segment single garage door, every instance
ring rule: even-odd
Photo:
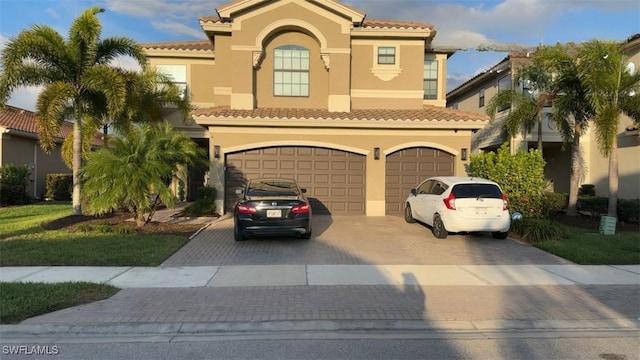
[[[444,151],[432,148],[419,147],[401,150],[387,155],[386,162],[386,187],[385,192],[386,210],[386,214],[391,215],[395,215],[402,214],[404,209],[403,205],[412,188],[416,186],[423,180],[432,176],[450,176],[454,174],[454,156]]]
[[[226,154],[225,191],[225,206],[227,212],[232,211],[237,200],[236,189],[243,187],[249,179],[264,177],[283,177],[296,179],[301,187],[307,189],[307,196],[310,200],[314,213],[349,214],[365,214],[365,156],[338,150],[313,147],[270,147],[234,153]]]

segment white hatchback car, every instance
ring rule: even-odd
[[[502,239],[507,237],[511,222],[511,218],[508,210],[506,197],[497,183],[482,178],[464,177],[433,177],[425,180],[412,190],[406,201],[404,216],[406,221],[411,223],[417,220],[430,226],[435,237],[443,239],[447,237],[448,232],[492,232],[493,238]]]

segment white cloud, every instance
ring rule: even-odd
[[[120,56],[110,62],[110,65],[116,67],[126,70],[137,71],[139,72],[142,71],[142,68],[135,59],[129,56]]]
[[[6,104],[24,109],[32,111],[35,111],[37,100],[39,94],[43,87],[37,86],[31,86],[29,87],[20,87],[15,89],[8,100]]]
[[[165,21],[161,22],[157,21],[152,22],[153,27],[159,30],[171,33],[178,34],[183,34],[198,38],[206,38],[202,30],[203,29],[195,29],[188,26],[180,22],[170,21]]]
[[[49,15],[50,14],[53,18],[58,19],[61,17],[51,8],[47,8],[46,11]]]
[[[161,19],[162,20],[170,18],[177,19],[192,19],[204,15],[215,14],[215,7],[225,3],[227,1],[195,0],[182,1],[160,0],[139,0],[135,1],[127,0],[106,0],[106,7],[112,11],[132,16]]]

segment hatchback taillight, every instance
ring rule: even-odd
[[[297,205],[292,207],[291,209],[291,213],[296,214],[300,214],[309,213],[309,210],[310,208],[308,204],[300,204],[302,205]]]
[[[450,193],[448,197],[444,199],[443,200],[446,207],[448,209],[452,210],[456,210],[455,203],[455,199],[456,199],[453,193]]]
[[[508,209],[507,197],[503,192],[501,196],[502,197],[503,203],[503,211],[507,211]]]
[[[249,205],[241,204],[240,203],[237,207],[238,210],[237,210],[239,214],[253,214],[257,212],[257,210],[256,208]]]

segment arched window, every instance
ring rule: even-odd
[[[309,96],[309,50],[303,47],[295,45],[286,45],[274,49],[274,96],[306,97]]]

